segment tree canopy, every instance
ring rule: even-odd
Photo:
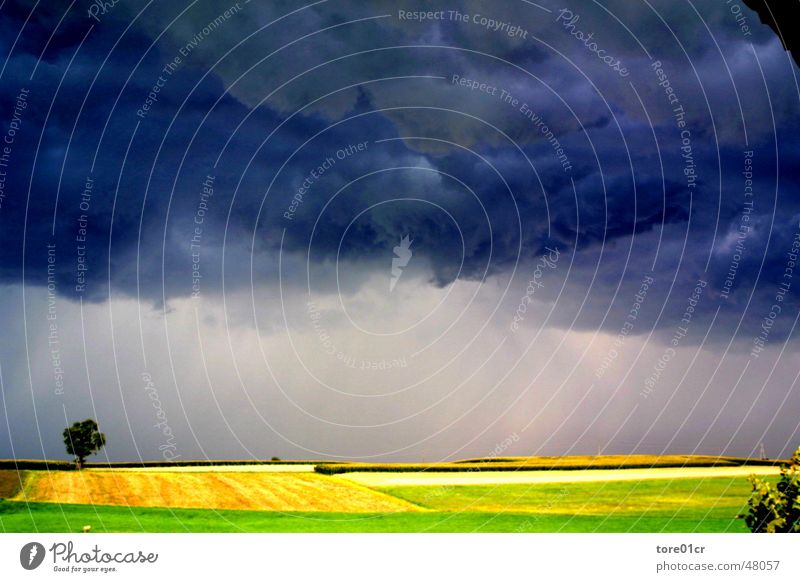
[[[76,465],[79,470],[82,467],[86,457],[99,451],[106,444],[106,438],[104,434],[100,432],[97,423],[92,419],[87,419],[83,421],[73,423],[72,426],[65,428],[63,432],[64,442],[67,453],[76,456]]]

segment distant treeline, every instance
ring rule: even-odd
[[[86,463],[82,466],[87,469],[98,468],[147,468],[170,467],[216,466],[239,465],[305,465],[322,463],[331,464],[337,463],[333,461],[305,460],[187,460],[183,461],[151,461],[129,462],[100,462]],[[11,459],[0,459],[0,470],[75,470],[75,463],[70,461],[51,460]]]
[[[97,462],[84,464],[85,469],[100,468],[154,468],[253,465],[314,465],[315,472],[330,475],[352,472],[413,472],[430,471],[443,472],[569,470],[702,467],[723,466],[776,466],[786,461],[781,460],[682,455],[628,455],[613,456],[527,457],[494,457],[467,459],[458,461],[435,463],[361,463],[313,460],[198,460],[121,462]],[[75,463],[70,461],[21,459],[0,459],[0,470],[75,470]]]
[[[779,460],[700,456],[658,456],[634,455],[634,456],[580,457],[527,457],[469,459],[447,463],[324,463],[315,465],[314,470],[320,474],[333,475],[354,472],[455,472],[504,471],[587,470],[595,470],[672,468],[728,466],[776,466],[783,462]]]

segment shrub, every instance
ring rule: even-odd
[[[800,448],[798,448],[789,462],[781,465],[781,477],[775,486],[754,476],[749,477],[753,490],[747,504],[747,513],[737,516],[744,519],[750,531],[756,533],[800,533]]]

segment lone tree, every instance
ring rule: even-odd
[[[781,465],[781,476],[775,487],[766,481],[752,476],[750,480],[753,488],[748,504],[747,512],[739,517],[744,519],[751,532],[758,533],[800,533],[800,448],[798,448],[789,462]]]
[[[76,469],[81,469],[87,456],[97,453],[106,443],[106,438],[104,434],[99,432],[97,423],[92,419],[87,419],[83,421],[74,423],[63,431],[64,442],[67,453],[75,456]]]

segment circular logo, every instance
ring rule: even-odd
[[[23,568],[27,570],[33,570],[40,566],[45,557],[45,549],[43,545],[37,542],[29,542],[23,546],[20,552],[20,562]]]

